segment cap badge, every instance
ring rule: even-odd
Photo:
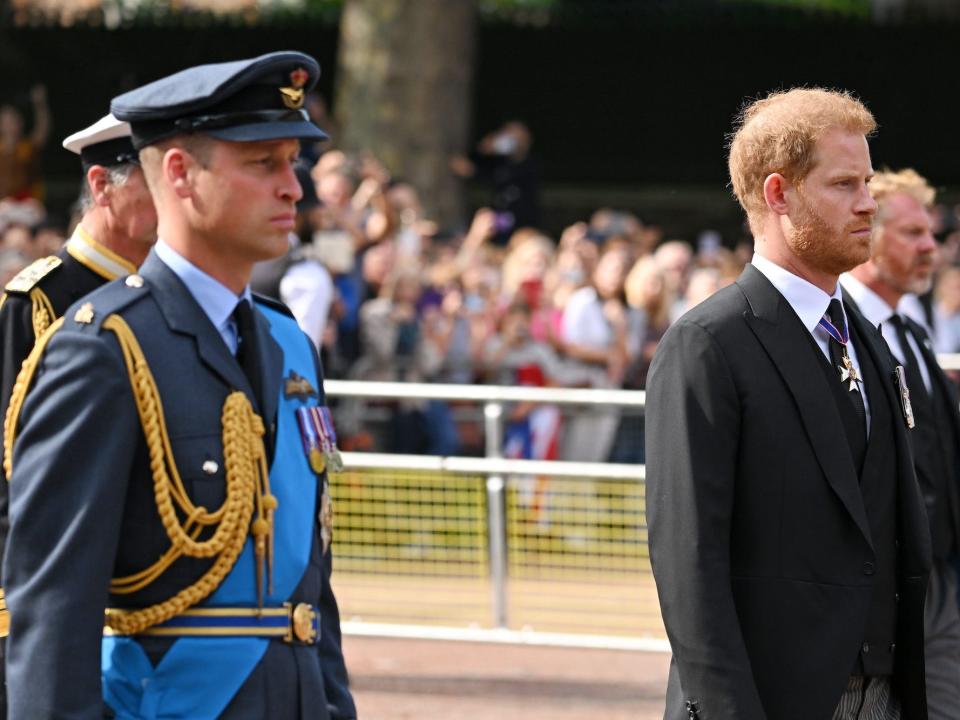
[[[291,110],[297,110],[302,108],[304,101],[304,91],[301,89],[297,89],[289,87],[280,88],[281,98],[285,107]]]
[[[306,84],[309,78],[309,74],[307,70],[301,67],[291,72],[290,77],[291,85],[296,89],[302,89]]]
[[[292,110],[301,109],[304,103],[304,92],[303,88],[306,84],[309,78],[309,73],[303,68],[298,68],[290,73],[290,87],[279,88],[284,106]]]

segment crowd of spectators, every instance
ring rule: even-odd
[[[626,209],[601,208],[552,237],[537,227],[514,221],[537,216],[539,206],[529,131],[515,120],[484,138],[473,156],[451,158],[451,180],[485,172],[492,178],[491,206],[478,209],[462,231],[441,228],[426,215],[417,188],[396,177],[368,153],[353,157],[333,147],[305,147],[299,174],[305,195],[298,205],[298,228],[287,256],[256,269],[253,289],[286,301],[320,350],[327,378],[415,382],[641,389],[658,342],[673,320],[737,277],[753,251],[749,246],[727,247],[716,232],[706,231],[692,242],[664,237],[662,231]],[[563,413],[556,407],[518,402],[507,410],[504,452],[511,457],[630,462],[643,462],[643,416],[606,408]],[[341,439],[346,448],[446,455],[479,450],[479,432],[458,419],[459,403],[418,400],[395,403],[345,402],[337,409]],[[22,190],[0,201],[0,278],[4,283],[29,262],[58,250],[72,228],[49,221],[39,196]],[[937,212],[942,268],[927,307],[940,352],[960,352],[960,236],[955,209],[942,207]],[[366,419],[380,412],[381,431],[371,434]],[[326,112],[321,100],[313,99],[315,113]],[[9,121],[19,131],[23,123]]]

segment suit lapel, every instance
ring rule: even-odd
[[[205,313],[176,274],[151,252],[141,269],[141,274],[150,284],[157,298],[160,310],[172,331],[193,336],[197,345],[198,354],[204,364],[230,386],[242,390],[252,397],[252,391],[244,373],[222,338]]]
[[[766,277],[750,264],[737,281],[751,308],[744,312],[745,320],[769,356],[792,395],[818,461],[828,482],[868,541],[872,544],[869,526],[855,468],[840,416],[822,371],[812,365],[820,360],[812,354],[819,351],[811,347],[808,332],[787,302]]]
[[[910,318],[904,318],[918,341],[923,360],[930,372],[930,378],[934,393],[942,393],[947,400],[951,408],[959,406],[956,387],[939,368],[938,362],[925,329],[918,323]],[[952,440],[960,446],[960,427],[957,423],[957,413],[950,413],[951,421]]]

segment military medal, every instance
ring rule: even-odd
[[[333,518],[333,504],[330,496],[328,483],[324,481],[320,504],[319,519],[321,527],[322,554],[326,554],[330,546],[332,540]]]
[[[862,381],[848,353],[849,332],[847,328],[843,328],[842,334],[826,315],[820,318],[818,323],[830,336],[840,344],[842,348],[841,365],[837,366],[840,376],[841,383],[849,383],[848,391],[858,391],[858,384]]]
[[[336,436],[329,409],[325,407],[310,406],[296,409],[296,415],[301,434],[302,445],[311,468],[318,476],[328,469],[334,472],[340,472],[343,468],[343,462],[336,445]]]
[[[337,438],[330,410],[325,406],[317,408],[320,421],[319,426],[325,454],[333,472],[341,472],[343,469],[343,462],[339,451],[337,447]]]
[[[842,357],[842,366],[838,366],[841,377],[841,382],[847,382],[849,379],[849,391],[857,390],[857,384],[860,380],[855,367],[853,366],[852,361],[846,352],[845,347]]]
[[[905,371],[903,366],[897,365],[894,372],[894,379],[898,389],[901,402],[901,408],[905,423],[908,429],[915,428],[915,420],[911,403],[909,390],[906,379]]]
[[[296,410],[296,416],[301,436],[302,445],[310,467],[316,475],[320,475],[326,470],[326,462],[320,433],[318,429],[319,425],[314,416],[315,407],[301,407]]]

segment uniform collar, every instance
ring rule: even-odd
[[[222,332],[229,322],[239,300],[246,299],[252,302],[252,296],[248,285],[239,297],[232,291],[209,275],[178,253],[161,239],[158,239],[154,249],[158,258],[173,271],[183,283],[218,331]]]
[[[113,280],[121,276],[135,273],[137,269],[135,265],[95,240],[81,225],[77,225],[73,234],[67,243],[66,250],[74,259],[89,269],[107,280]]]

